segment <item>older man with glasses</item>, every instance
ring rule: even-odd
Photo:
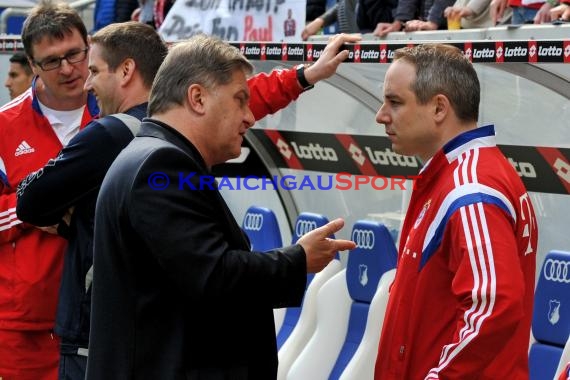
[[[16,216],[16,186],[27,174],[40,168],[60,151],[98,112],[95,98],[84,91],[84,84],[89,74],[87,57],[88,49],[87,31],[79,15],[66,4],[42,3],[34,8],[24,23],[22,36],[25,52],[36,75],[31,90],[0,108],[0,204],[0,378],[7,380],[57,379],[60,347],[59,340],[53,332],[66,240],[60,236],[47,232],[54,232],[54,228],[37,228],[21,222]]]

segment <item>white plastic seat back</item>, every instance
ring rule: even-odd
[[[392,269],[382,275],[375,295],[371,302],[365,331],[361,343],[350,362],[346,367],[339,379],[342,380],[372,380],[374,377],[374,370],[385,313],[389,296],[389,290],[394,278],[396,269]]]
[[[291,334],[279,350],[279,363],[277,380],[284,380],[293,363],[304,348],[314,333],[317,321],[317,294],[324,284],[343,268],[340,260],[334,259],[323,270],[315,275],[305,294],[305,298],[299,319],[294,329]]]
[[[554,376],[554,380],[558,380],[561,375],[561,374],[567,370],[567,367],[570,362],[570,336],[564,347],[561,357],[559,361],[558,367],[556,371],[556,375]]]
[[[349,253],[346,269],[341,271],[323,286],[317,297],[317,326],[314,334],[294,363],[286,378],[287,380],[321,379],[338,380],[358,350],[364,338],[369,317],[370,306],[377,292],[382,275],[395,267],[397,253],[391,236],[385,226],[377,222],[369,221],[357,221],[353,227],[352,238],[356,243],[356,248]],[[343,285],[338,284],[339,281],[344,281]]]
[[[317,321],[316,330],[307,344],[293,364],[287,375],[286,380],[324,380],[328,378],[343,344],[348,324],[350,309],[352,302],[350,298],[346,281],[345,268],[324,284],[318,293],[317,300]]]

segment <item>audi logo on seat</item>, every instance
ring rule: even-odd
[[[305,220],[298,220],[295,227],[295,231],[296,235],[300,237],[309,232],[317,228],[317,224],[315,221]]]
[[[373,249],[375,241],[374,233],[370,230],[354,229],[352,233],[352,239],[356,244],[357,248],[370,250]]]
[[[243,226],[244,230],[257,231],[261,230],[263,223],[263,215],[259,213],[247,213],[245,216]]]
[[[556,282],[566,283],[570,283],[570,275],[569,271],[570,267],[570,261],[554,259],[549,258],[545,261],[543,272],[546,280]]]

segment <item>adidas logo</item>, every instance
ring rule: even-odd
[[[25,154],[29,154],[34,152],[36,150],[33,148],[24,140],[25,141],[22,141],[16,149],[15,154],[16,157]]]

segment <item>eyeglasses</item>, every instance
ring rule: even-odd
[[[59,57],[50,57],[45,59],[41,61],[35,61],[34,59],[34,64],[38,65],[43,71],[48,71],[58,69],[61,65],[64,59],[70,64],[78,63],[86,59],[87,55],[88,47],[80,50],[75,50],[71,51],[64,55]]]

